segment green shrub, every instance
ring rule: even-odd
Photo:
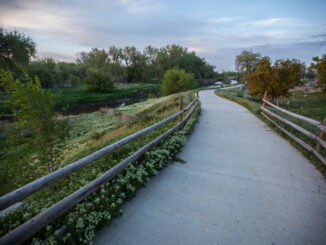
[[[69,82],[71,86],[75,88],[80,86],[81,84],[81,79],[78,77],[74,75],[70,74],[69,77]]]
[[[193,89],[197,87],[197,84],[194,78],[194,74],[190,73],[186,73],[184,70],[176,69],[170,69],[165,72],[164,77],[162,81],[162,91],[164,95],[167,95],[179,92]]]
[[[106,72],[94,69],[89,69],[87,72],[86,80],[87,90],[93,92],[112,92],[114,88],[114,86],[113,82],[110,77],[108,73]]]

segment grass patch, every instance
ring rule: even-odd
[[[261,110],[261,98],[256,96],[250,96],[246,89],[243,93],[239,93],[239,88],[237,89],[219,91],[215,91],[216,96],[217,95],[235,102],[245,107],[259,118],[280,135],[286,139],[296,148],[306,156],[315,167],[326,177],[326,166],[316,157],[281,131],[260,114]],[[279,99],[280,106],[293,112],[321,121],[326,117],[326,100],[325,96],[320,94],[321,93],[310,94],[304,97],[304,94],[299,91],[294,93],[288,98],[283,97]],[[302,127],[319,136],[320,130],[312,125],[287,115],[271,107],[267,106],[269,110]],[[284,128],[313,147],[316,147],[317,142],[302,134],[296,130],[273,117],[271,118]],[[320,153],[326,158],[326,151],[324,148]],[[290,102],[290,107],[287,106],[288,99]]]

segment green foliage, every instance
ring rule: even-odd
[[[24,136],[24,131],[31,134],[32,142],[37,146],[39,153],[42,162],[47,164],[49,172],[50,170],[50,163],[52,171],[54,170],[54,162],[55,144],[59,137],[63,138],[62,130],[64,126],[63,121],[59,122],[56,119],[56,114],[53,109],[55,104],[55,99],[53,94],[43,91],[40,83],[37,77],[34,81],[23,83],[18,80],[14,80],[10,72],[1,71],[0,76],[0,80],[1,84],[11,96],[7,102],[9,103],[14,113],[13,114],[15,121],[14,126],[11,133],[16,137]]]
[[[95,49],[88,53],[82,53],[78,63],[83,65],[87,68],[94,68],[108,72],[115,82],[126,82],[130,83],[135,82],[139,82],[146,83],[154,80],[157,81],[161,81],[165,72],[169,69],[176,67],[180,69],[184,69],[186,72],[194,74],[196,79],[213,79],[215,76],[214,67],[210,65],[203,59],[197,56],[194,52],[190,52],[181,46],[177,45],[168,45],[159,49],[148,45],[143,52],[138,51],[135,46],[120,48],[113,46],[107,51]]]
[[[167,70],[162,81],[162,91],[164,95],[167,95],[183,91],[194,89],[197,87],[197,83],[194,79],[194,75],[192,74],[187,73],[183,70],[176,69]]]
[[[84,66],[72,63],[60,62],[56,63],[53,59],[49,58],[45,58],[43,59],[31,62],[30,63],[27,68],[27,70],[29,77],[33,78],[38,75],[40,81],[43,88],[51,88],[61,86],[70,83],[70,76],[73,76],[75,80],[75,85],[79,86],[77,79],[81,81],[81,78],[85,76]]]
[[[310,67],[310,70],[316,71],[318,75],[317,83],[317,87],[320,87],[325,94],[326,94],[326,55],[324,54],[321,59],[318,57],[314,57],[313,60],[316,63],[312,63]]]
[[[91,68],[92,68],[103,71],[105,68],[106,63],[109,61],[108,53],[103,49],[101,50],[94,48],[89,52],[88,53],[82,52],[81,54],[81,58],[77,60],[77,62],[85,65],[86,67]]]
[[[34,56],[36,51],[36,44],[32,41],[30,37],[24,35],[16,31],[7,31],[0,27],[0,67],[3,69],[13,71],[14,77],[18,77],[25,76],[23,70],[28,65],[30,58]]]
[[[109,93],[104,93],[92,92],[88,91],[85,87],[71,88],[59,88],[52,91],[58,96],[58,100],[56,106],[57,107],[77,106],[82,105],[105,102],[113,102],[118,99],[131,97],[135,97],[139,94],[154,92],[158,93],[160,90],[160,86],[157,84],[131,84],[129,85],[125,85],[115,86],[113,92]]]
[[[100,92],[109,93],[113,91],[114,87],[113,81],[111,79],[109,75],[105,72],[98,70],[93,69],[89,69],[87,72],[86,82],[87,90],[91,92]]]
[[[70,81],[69,78],[70,74],[71,75],[78,77],[80,80],[85,77],[86,73],[85,67],[83,65],[74,63],[62,62],[57,62],[56,65],[55,71],[58,75],[59,78],[60,76],[60,86],[65,84]]]
[[[70,74],[69,75],[69,82],[71,86],[75,88],[81,86],[81,79],[78,77],[74,75]]]
[[[237,56],[236,57],[235,64],[237,71],[243,73],[243,72],[247,74],[255,71],[261,58],[261,54],[259,53],[254,53],[251,51],[249,51],[243,50],[241,54]]]
[[[60,78],[59,74],[56,71],[56,64],[54,60],[50,58],[45,58],[45,59],[37,61],[31,62],[28,67],[27,71],[30,77],[33,78],[37,76],[43,88],[50,88],[54,87],[55,84],[59,82]]]
[[[270,60],[263,58],[259,63],[256,71],[248,74],[248,87],[251,94],[263,94],[266,90],[269,96],[278,97],[282,95],[286,95],[289,89],[293,87],[299,83],[300,79],[303,75],[304,65],[299,61],[294,59],[280,60],[275,61],[273,66],[271,66]]]

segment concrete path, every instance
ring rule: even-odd
[[[286,141],[275,133],[246,109],[237,104],[218,97],[211,90],[201,92],[202,114],[194,131],[179,157],[187,161],[186,164],[175,163],[162,171],[148,183],[146,188],[139,190],[136,197],[123,208],[124,215],[98,233],[94,244],[134,245],[188,244],[245,244],[274,245],[326,244],[326,185],[322,176],[306,158]]]

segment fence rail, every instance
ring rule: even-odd
[[[294,113],[279,107],[267,100],[267,94],[266,91],[263,100],[262,98],[263,104],[261,107],[262,112],[261,113],[264,117],[295,141],[307,150],[312,153],[326,166],[326,160],[319,152],[322,146],[326,150],[326,142],[324,141],[326,129],[326,119],[324,125],[320,122],[310,118]],[[266,108],[266,104],[274,108],[275,109],[295,118],[308,123],[322,130],[321,131],[320,137],[302,127],[284,118],[283,117],[272,112]],[[311,146],[281,126],[268,116],[271,116],[275,118],[289,126],[290,126],[306,136],[318,142],[316,149]]]
[[[197,91],[196,97],[185,109],[181,109],[179,112],[159,122],[133,134],[94,153],[41,178],[30,183],[0,198],[1,208],[7,207],[49,185],[70,174],[117,149],[137,138],[147,133],[148,133],[178,117],[190,109],[193,104],[194,106],[190,111],[187,116],[176,125],[163,134],[144,146],[115,166],[94,180],[70,195],[56,203],[52,206],[29,220],[4,236],[0,240],[0,245],[7,244],[20,244],[22,243],[31,237],[43,227],[48,224],[63,213],[96,191],[100,186],[109,181],[118,174],[130,163],[134,161],[144,154],[148,150],[173,133],[177,129],[181,127],[189,118],[198,105],[199,98]]]

